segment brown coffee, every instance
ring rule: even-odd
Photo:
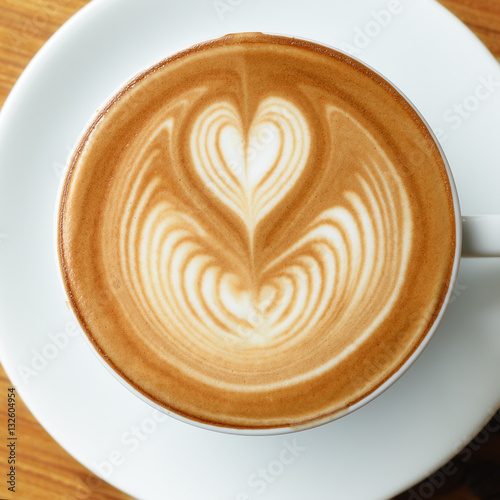
[[[60,205],[58,244],[62,273],[70,302],[82,326],[102,357],[134,388],[164,408],[195,421],[232,428],[296,427],[333,418],[375,390],[405,363],[428,332],[443,303],[450,279],[455,249],[454,211],[449,182],[441,155],[421,118],[393,87],[375,73],[345,55],[313,43],[264,34],[238,34],[202,44],[163,61],[130,82],[101,111],[81,141],[71,162]]]

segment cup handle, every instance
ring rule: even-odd
[[[500,215],[487,215],[485,216],[462,216],[462,257],[500,257]]]

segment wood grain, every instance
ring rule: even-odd
[[[7,468],[7,456],[5,446],[0,447],[0,499],[39,500],[131,500],[128,496],[118,491],[96,477],[65,452],[43,429],[19,398],[17,404],[17,431],[21,439],[18,445],[18,467],[16,494],[8,493],[4,479]],[[0,0],[0,107],[5,100],[10,90],[23,70],[45,41],[71,16],[86,4],[88,0]],[[500,0],[441,0],[443,4],[468,25],[500,61]],[[485,461],[500,463],[500,436],[492,436],[488,441],[472,450],[469,464]],[[439,498],[443,500],[472,500],[476,498],[464,484],[464,476],[457,473],[452,478],[448,493],[442,488],[443,495],[424,498]],[[0,431],[7,428],[7,390],[11,383],[0,366]],[[408,498],[408,493],[398,498]]]
[[[0,451],[0,499],[39,500],[131,500],[129,496],[125,495],[101,480],[87,470],[61,448],[40,425],[22,402],[18,398],[16,411],[17,415],[17,431],[20,440],[17,447],[18,459],[17,482],[15,494],[8,491],[4,480],[7,469],[7,458],[6,449],[2,444]],[[28,63],[47,40],[63,23],[86,4],[89,0],[0,0],[0,106],[2,106],[10,90]],[[7,390],[11,385],[4,371],[0,368],[0,434],[7,428]]]
[[[500,62],[500,0],[441,0],[440,2],[466,24],[482,41]]]

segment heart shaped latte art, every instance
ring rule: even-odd
[[[76,149],[63,187],[58,220],[58,254],[68,300],[89,339],[106,362],[139,393],[174,415],[223,428],[253,429],[298,428],[330,420],[359,405],[407,365],[429,337],[448,292],[456,264],[456,216],[446,165],[431,134],[414,108],[382,77],[342,53],[304,40],[253,33],[239,33],[203,43],[165,59],[130,81],[97,115]]]
[[[199,117],[195,124],[191,138],[191,147],[194,165],[198,174],[205,184],[220,200],[242,218],[252,236],[258,224],[285,196],[299,178],[308,160],[310,145],[307,123],[298,108],[283,98],[269,98],[261,103],[246,135],[241,118],[234,106],[227,102],[215,103],[207,108]]]
[[[143,318],[158,335],[148,340],[160,353],[167,344],[176,348],[179,355],[172,361],[180,371],[198,369],[206,382],[230,387],[233,383],[212,377],[214,372],[244,373],[247,389],[291,384],[329,369],[365,340],[386,318],[399,293],[411,249],[412,220],[404,184],[382,149],[362,124],[331,104],[324,110],[334,146],[332,157],[344,146],[342,135],[344,128],[371,153],[352,170],[349,189],[337,192],[332,185],[332,202],[292,232],[294,219],[272,231],[281,231],[281,253],[274,255],[264,244],[256,245],[263,223],[288,200],[306,170],[311,168],[312,135],[305,115],[295,104],[280,97],[264,98],[246,128],[238,109],[229,101],[212,102],[199,113],[190,130],[188,166],[198,191],[183,186],[178,197],[160,174],[151,175],[152,164],[176,163],[176,134],[184,112],[182,106],[171,110],[153,133],[146,129],[140,151],[118,190],[130,193],[119,221],[123,237],[117,257],[122,274],[130,285],[135,308],[144,312]],[[291,354],[298,345],[304,359],[314,356],[315,364],[307,363],[290,380],[271,375],[279,370],[280,362],[296,364]],[[329,345],[322,359],[322,342],[317,339],[317,331],[331,332],[323,338]],[[238,226],[247,239],[230,239],[232,228]],[[251,378],[256,366],[267,375],[266,380]],[[203,196],[211,201],[206,205],[196,201]],[[304,203],[301,217],[308,213],[308,203]]]

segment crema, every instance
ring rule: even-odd
[[[201,44],[160,62],[128,83],[99,113],[76,149],[66,176],[59,214],[58,243],[61,268],[70,303],[86,334],[106,361],[139,392],[166,409],[193,420],[217,426],[252,429],[295,426],[332,418],[372,392],[400,368],[421,342],[440,310],[450,279],[455,248],[454,212],[450,188],[441,154],[418,114],[390,84],[365,66],[332,49],[296,39],[258,34],[238,34]]]

